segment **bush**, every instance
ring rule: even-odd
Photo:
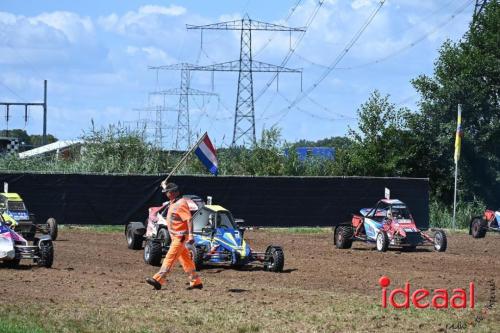
[[[473,202],[467,202],[461,201],[457,202],[456,215],[456,229],[468,229],[471,217],[481,215],[486,207],[484,203],[474,198]],[[439,201],[432,201],[430,205],[430,226],[438,228],[453,228],[453,206],[448,206],[438,202]]]

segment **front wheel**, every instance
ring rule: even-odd
[[[486,231],[487,222],[482,219],[483,218],[477,217],[476,216],[471,223],[471,233],[473,238],[484,238],[486,234],[487,229]]]
[[[53,245],[51,241],[45,241],[47,242],[42,242],[39,246],[39,258],[37,263],[39,267],[40,266],[48,268],[52,267],[53,262],[54,258],[54,252]]]
[[[193,245],[189,246],[190,255],[195,265],[196,271],[200,271],[203,268],[204,264],[204,256],[205,252],[203,248],[201,247],[196,247]]]
[[[283,250],[279,247],[271,246],[273,247],[268,248],[268,250],[266,254],[269,256],[264,264],[264,270],[274,272],[281,272],[283,271],[284,263],[284,255]]]
[[[146,243],[144,250],[144,258],[143,256],[145,263],[146,263],[153,266],[160,266],[162,257],[162,246],[161,242],[153,240],[148,240]]]
[[[377,235],[376,240],[376,247],[379,252],[386,252],[388,248],[389,244],[389,239],[387,234],[385,231],[381,230]]]
[[[443,252],[446,251],[447,247],[447,238],[445,233],[441,230],[437,230],[435,233],[434,238],[434,249],[439,252]]]
[[[49,218],[46,223],[47,229],[48,234],[50,235],[52,240],[54,241],[57,239],[58,235],[58,225],[55,219],[53,218]]]
[[[339,249],[347,249],[352,247],[352,244],[353,230],[352,226],[342,225],[335,228],[334,238],[335,246]]]

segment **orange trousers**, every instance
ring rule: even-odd
[[[190,281],[190,285],[194,286],[198,285],[202,283],[201,279],[196,272],[195,265],[192,259],[191,255],[189,251],[185,245],[184,237],[173,236],[171,244],[163,263],[159,272],[152,277],[163,285],[166,284],[165,276],[170,273],[173,267],[177,261],[179,261],[184,271],[188,276]]]

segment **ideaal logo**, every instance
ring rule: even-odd
[[[382,276],[379,280],[379,283],[382,288],[382,307],[387,308],[388,304],[395,308],[409,308],[411,303],[415,308],[422,309],[431,307],[436,309],[447,308],[463,309],[468,307],[473,309],[475,304],[474,290],[474,282],[469,282],[469,288],[455,288],[449,293],[447,289],[437,289],[430,291],[424,288],[417,289],[412,291],[410,283],[406,282],[403,288],[396,288],[390,291],[388,289],[392,281],[386,276]]]

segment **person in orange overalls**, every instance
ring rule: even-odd
[[[151,277],[146,278],[146,282],[151,285],[157,290],[166,285],[166,276],[172,269],[174,265],[178,260],[187,274],[190,280],[190,284],[187,290],[198,289],[202,289],[203,285],[201,279],[197,273],[189,251],[186,247],[186,241],[189,245],[194,243],[192,228],[191,213],[186,199],[182,198],[177,185],[173,183],[165,184],[165,180],[162,184],[163,189],[170,202],[166,218],[167,225],[171,238],[171,244],[168,252],[158,273]]]

